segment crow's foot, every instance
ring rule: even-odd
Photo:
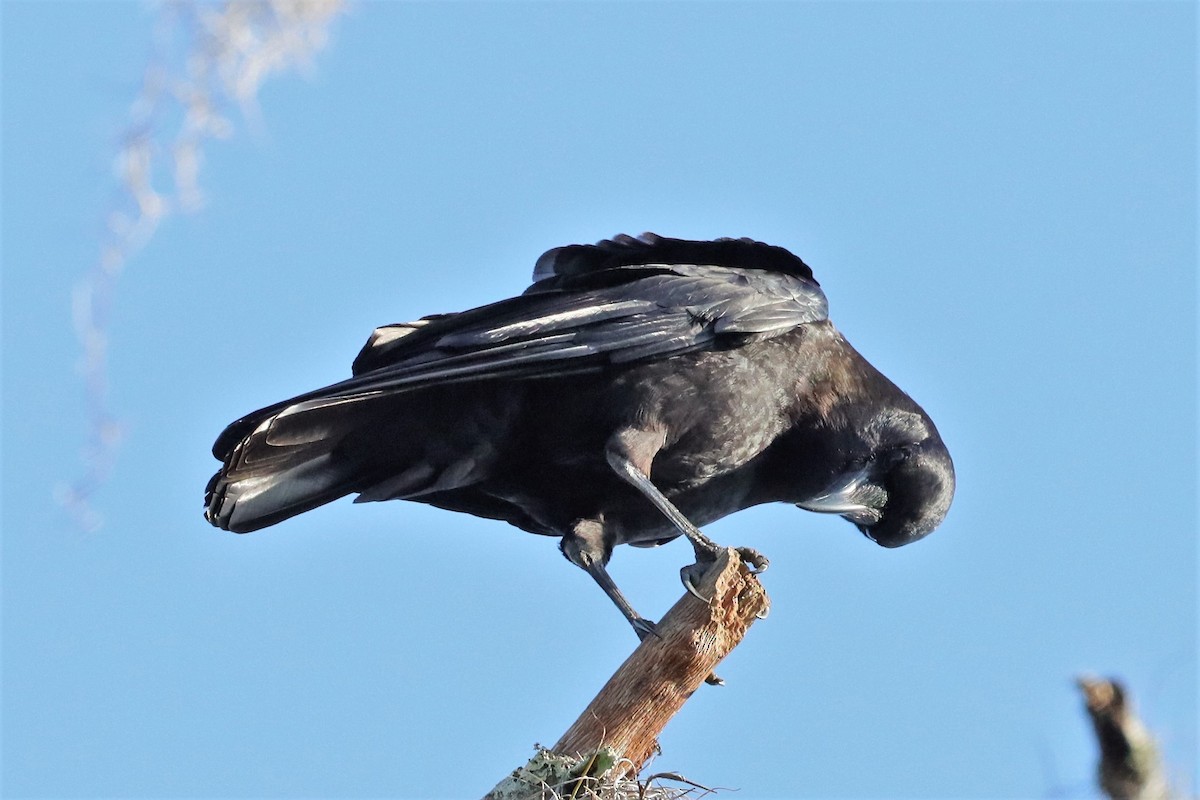
[[[640,641],[644,641],[651,636],[661,639],[661,635],[657,631],[657,626],[652,622],[641,617],[636,617],[629,620]]]
[[[706,539],[700,542],[693,541],[697,561],[682,568],[680,572],[683,585],[688,592],[703,602],[710,603],[711,599],[706,598],[697,590],[705,573],[715,563],[717,555],[723,549]],[[750,574],[757,575],[765,571],[769,565],[769,560],[759,552],[749,547],[734,548],[743,562],[748,565]]]
[[[712,560],[697,560],[695,564],[689,564],[679,571],[679,578],[683,583],[683,587],[690,595],[706,605],[712,602],[712,598],[700,594],[700,581],[704,579],[704,575],[713,564]]]
[[[751,567],[750,574],[757,575],[765,572],[769,565],[769,559],[757,551],[752,548],[746,547],[739,547],[735,549],[743,561]]]

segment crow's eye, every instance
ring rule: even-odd
[[[906,444],[894,448],[890,450],[885,454],[884,459],[888,466],[891,466],[906,460],[912,455],[916,448],[916,445]]]
[[[852,473],[861,471],[874,461],[874,454],[867,456],[858,456],[848,461],[843,468],[843,473]]]

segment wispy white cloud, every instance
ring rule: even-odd
[[[314,55],[328,44],[332,23],[346,9],[343,0],[228,0],[218,3],[178,0],[155,5],[154,48],[138,94],[130,109],[130,122],[119,138],[114,167],[118,188],[107,216],[97,259],[76,286],[72,296],[73,323],[82,351],[77,367],[84,384],[89,431],[82,453],[82,475],[58,489],[58,497],[81,528],[91,531],[100,528],[103,519],[91,499],[111,475],[126,427],[108,403],[109,319],[119,278],[135,254],[152,238],[160,223],[171,214],[194,212],[205,203],[200,181],[206,145],[212,140],[233,136],[235,115],[252,127],[263,124],[257,101],[259,89],[272,76],[311,68]]]

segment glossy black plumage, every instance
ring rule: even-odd
[[[352,378],[259,410],[231,424],[217,440],[213,454],[225,464],[208,485],[206,517],[216,526],[240,532],[256,530],[352,492],[362,501],[406,499],[509,522],[527,531],[562,537],[563,553],[594,576],[635,625],[640,623],[603,570],[615,544],[653,545],[687,534],[703,562],[712,547],[694,527],[761,502],[781,501],[845,516],[881,545],[894,546],[923,537],[943,520],[954,491],[953,465],[932,422],[916,404],[862,358],[828,322],[826,300],[807,265],[784,249],[746,240],[684,241],[647,235],[553,249],[538,259],[533,284],[523,295],[475,309],[377,329],[354,362]]]

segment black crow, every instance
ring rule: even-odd
[[[655,546],[684,534],[694,547],[697,562],[680,571],[690,591],[719,548],[696,527],[757,504],[781,500],[812,511],[840,514],[880,546],[895,547],[923,538],[942,522],[956,486],[951,459],[932,421],[920,407],[857,353],[827,318],[827,301],[807,264],[784,249],[745,239],[690,241],[646,235],[551,249],[537,261],[532,284],[522,295],[475,309],[377,328],[354,362],[352,378],[261,409],[234,422],[218,437],[212,452],[224,465],[207,485],[206,518],[215,526],[237,532],[254,531],[354,492],[358,502],[406,499],[507,522],[526,531],[559,537],[563,555],[592,576],[642,637],[654,629],[624,598],[605,569],[615,545]],[[767,561],[749,548],[739,551],[758,570]]]

